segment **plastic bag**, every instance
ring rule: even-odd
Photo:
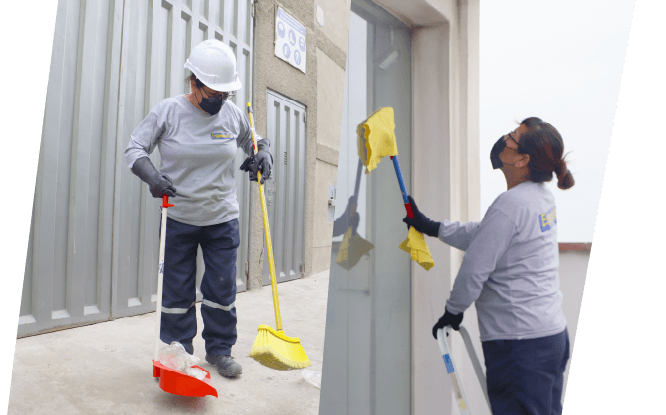
[[[302,374],[304,378],[307,382],[320,389],[321,389],[321,378],[322,374],[320,372],[310,371],[312,370],[303,369]]]
[[[196,368],[191,367],[199,363],[200,359],[195,356],[188,354],[180,343],[176,342],[172,342],[170,346],[163,346],[159,351],[158,355],[160,363],[166,367],[189,375],[201,380],[205,377],[205,372]]]

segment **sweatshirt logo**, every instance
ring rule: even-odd
[[[539,215],[539,221],[542,233],[543,232],[550,230],[552,226],[557,223],[557,219],[556,208],[552,207],[548,212]]]
[[[212,132],[211,137],[213,140],[224,139],[229,139],[233,138],[233,135],[228,133],[213,133]]]

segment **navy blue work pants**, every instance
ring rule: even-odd
[[[516,340],[501,340],[481,342],[485,359],[488,392],[493,414],[498,415],[560,415],[562,411],[561,399],[563,386],[563,376],[569,357],[570,344],[567,328],[562,332],[555,335],[532,339]]]
[[[202,334],[205,344],[206,353],[211,356],[230,355],[231,349],[237,340],[235,299],[237,291],[236,282],[236,267],[237,249],[240,243],[238,219],[215,225],[205,226],[196,226],[185,224],[167,217],[164,268],[160,339],[167,344],[176,341],[182,344],[191,344],[197,332],[196,307],[196,267],[197,249],[201,247],[205,269],[202,279],[200,289],[203,296],[201,311],[204,327]]]

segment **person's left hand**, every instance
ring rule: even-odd
[[[270,177],[273,160],[272,156],[270,152],[270,142],[266,137],[257,143],[258,151],[255,157],[255,162],[252,166],[253,172],[256,176],[257,171],[261,171],[262,178],[261,182],[262,184]]]
[[[409,227],[413,227],[419,232],[426,235],[433,237],[438,237],[440,226],[441,228],[441,222],[434,221],[425,216],[418,208],[412,196],[408,196],[408,200],[412,208],[414,218],[405,217],[403,220],[408,226],[409,231]]]
[[[270,151],[270,141],[266,138],[264,138],[257,143],[258,151],[256,155],[248,157],[239,168],[239,169],[250,173],[250,181],[257,181],[257,172],[260,171],[262,176],[261,183],[262,185],[270,177],[273,161]]]
[[[455,315],[450,313],[449,311],[445,309],[445,313],[438,321],[433,327],[432,332],[434,338],[437,339],[437,333],[438,329],[443,328],[450,325],[454,330],[458,331],[461,323],[463,319],[463,313]]]

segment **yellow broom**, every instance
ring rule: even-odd
[[[258,333],[250,353],[251,357],[264,366],[277,370],[293,370],[307,367],[311,364],[298,338],[292,338],[285,335],[282,330],[280,314],[272,246],[264,192],[261,182],[261,172],[257,172],[257,180],[262,207],[263,220],[267,249],[276,323],[277,331],[268,325],[259,325]],[[257,153],[257,145],[254,133],[254,129],[251,104],[247,103],[247,107],[249,120],[252,131],[253,149],[255,156]]]

